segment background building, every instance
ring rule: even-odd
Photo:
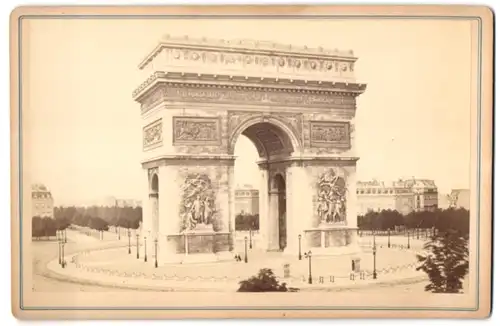
[[[377,180],[367,181],[362,181],[357,183],[357,215],[363,215],[370,211],[379,211],[385,209],[396,210],[403,214],[407,214],[412,211],[427,210],[432,210],[438,208],[438,195],[437,188],[432,180],[420,179],[400,179],[389,184]]]
[[[452,190],[449,196],[449,207],[454,208],[464,208],[468,210],[470,210],[470,190],[468,189],[452,189]]]
[[[245,214],[254,215],[259,214],[259,192],[257,189],[253,189],[253,187],[249,185],[245,185],[236,188],[235,193],[235,208],[236,214]]]
[[[45,217],[54,218],[54,201],[50,192],[45,185],[41,184],[32,184],[32,217],[38,216],[39,217]]]

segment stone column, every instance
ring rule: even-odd
[[[234,169],[234,161],[228,163],[227,171],[228,193],[228,202],[227,215],[226,220],[224,224],[224,232],[230,232],[233,239],[233,244],[234,246],[235,224],[236,213],[235,208],[235,190],[236,184],[235,186]]]
[[[261,180],[260,179],[259,198],[259,230],[260,240],[258,244],[258,247],[264,250],[268,249],[270,244],[269,237],[270,232],[269,231],[269,174],[266,166],[259,166],[260,170],[260,174]]]

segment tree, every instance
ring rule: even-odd
[[[440,233],[434,236],[425,244],[424,249],[429,253],[426,255],[417,255],[418,261],[422,264],[416,268],[423,271],[428,275],[430,283],[426,285],[425,290],[435,293],[459,293],[463,287],[463,280],[469,269],[468,240],[455,230],[449,230],[443,233]]]
[[[265,268],[260,270],[257,276],[253,276],[248,279],[239,282],[240,286],[237,292],[292,292],[297,290],[292,288],[291,289],[287,288],[286,283],[279,283],[279,282],[274,274],[271,269]]]
[[[44,229],[43,222],[42,218],[38,216],[34,216],[32,219],[32,237],[34,237],[38,239],[42,236],[44,235]]]

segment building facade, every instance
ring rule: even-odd
[[[235,193],[235,208],[236,214],[242,214],[255,215],[259,214],[259,193],[258,189],[254,189],[248,185],[244,185],[246,186],[236,188]]]
[[[452,189],[452,190],[449,196],[448,195],[449,201],[449,207],[452,208],[463,208],[469,210],[470,210],[470,190],[468,189]]]
[[[413,211],[433,210],[438,207],[438,192],[434,181],[425,179],[400,179],[389,184],[377,180],[367,181],[361,181],[357,183],[357,188],[356,192],[358,199],[357,203],[358,211],[358,215],[363,215],[370,211],[391,210],[395,210],[403,214],[407,214]]]
[[[41,184],[33,184],[32,187],[32,217],[38,216],[39,217],[46,218],[44,217],[54,218],[54,201],[51,193],[45,185]]]

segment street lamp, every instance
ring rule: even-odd
[[[65,268],[66,262],[65,263],[64,252],[64,247],[65,243],[64,240],[61,244],[62,248],[62,251],[61,256],[62,254],[61,260],[61,264],[62,268]]]
[[[390,240],[390,235],[391,237],[390,231],[391,231],[389,227],[388,229],[388,247],[389,249],[391,245]]]
[[[372,247],[373,253],[373,279],[377,279],[376,264],[376,250],[377,252],[375,237],[375,233],[373,236],[373,249]]]
[[[58,260],[60,265],[62,264],[61,251],[61,245],[62,241],[60,238],[58,241]]]
[[[298,246],[299,244],[298,249],[299,247],[298,252],[299,254],[298,259],[301,260],[302,260],[301,247],[301,237],[302,237],[300,233],[298,236]]]
[[[155,268],[159,267],[158,266],[157,251],[158,240],[156,239],[154,240],[155,246]]]
[[[410,231],[407,231],[407,248],[410,249]]]
[[[121,230],[119,226],[118,227],[118,240],[121,240]]]
[[[249,233],[249,239],[250,237],[249,245],[249,249],[252,249],[252,229],[250,226]]]
[[[244,262],[247,263],[248,263],[247,250],[247,245],[248,239],[245,235],[244,241],[245,245],[245,251]]]
[[[128,249],[128,253],[131,254],[131,233],[129,228],[128,230],[128,242],[129,244]]]
[[[311,263],[312,253],[310,250],[306,253],[304,253],[304,257],[308,258],[309,260],[309,272],[308,283],[311,284],[312,284],[312,265]]]
[[[64,242],[66,243],[67,242],[67,238],[66,229],[64,229]]]
[[[144,237],[144,262],[147,262],[147,248],[146,241],[146,237]]]
[[[136,234],[137,242],[137,259],[139,259],[139,234]]]

